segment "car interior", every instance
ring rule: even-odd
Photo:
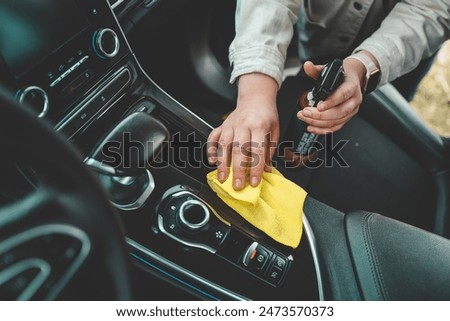
[[[333,136],[333,140],[346,142],[340,152],[347,166],[336,163],[315,168],[287,166],[277,153],[273,161],[279,171],[308,192],[303,209],[303,236],[296,250],[278,243],[246,221],[216,195],[207,184],[206,175],[215,169],[205,161],[207,137],[236,105],[236,87],[229,83],[228,47],[233,38],[235,1],[179,0],[53,0],[44,2],[4,0],[0,5],[0,178],[0,300],[262,300],[266,301],[367,300],[450,300],[450,139],[436,134],[413,112],[408,102],[389,84],[366,96],[357,116]],[[282,141],[295,114],[298,97],[310,83],[300,74],[288,74],[277,97]],[[295,42],[290,48],[285,70],[296,69]]]

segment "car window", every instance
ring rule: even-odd
[[[412,106],[430,126],[436,133],[449,137],[450,135],[450,41],[446,41],[438,53],[432,67],[427,75],[421,82],[417,92],[411,104]]]

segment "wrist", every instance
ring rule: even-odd
[[[260,73],[249,73],[249,74],[240,75],[238,85],[238,101],[241,100],[247,101],[248,100],[256,101],[271,102],[275,103],[278,90],[278,84],[275,79],[267,75]]]
[[[350,57],[349,57],[344,60],[344,71],[347,78],[351,78],[358,82],[359,87],[361,88],[361,92],[364,93],[366,82],[366,74],[367,74],[365,65],[360,61],[355,59],[350,59]]]
[[[374,90],[377,86],[379,82],[380,76],[380,67],[378,62],[376,58],[368,51],[363,50],[355,53],[348,57],[347,56],[347,60],[357,61],[364,66],[365,71],[365,75],[361,85],[362,93],[370,92]]]
[[[276,98],[278,90],[278,84],[275,79],[267,75],[260,73],[249,73],[249,74],[240,75],[238,83],[238,96],[251,96],[260,95],[268,97]]]

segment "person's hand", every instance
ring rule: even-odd
[[[212,131],[208,139],[208,160],[211,165],[218,164],[218,180],[222,183],[229,177],[229,166],[232,162],[233,180],[233,188],[237,190],[244,188],[247,181],[254,187],[259,184],[264,171],[270,171],[270,161],[275,151],[279,136],[279,124],[276,103],[276,97],[278,89],[278,84],[273,78],[259,73],[241,75],[239,79],[237,105],[235,110],[227,117],[223,124]]]
[[[363,98],[361,86],[365,80],[366,70],[365,66],[359,61],[355,59],[348,58],[344,60],[343,65],[345,74],[343,82],[326,100],[319,103],[317,108],[309,107],[305,108],[297,114],[298,118],[309,125],[307,129],[309,132],[320,135],[336,131],[342,128],[358,111]],[[314,79],[318,79],[324,66],[316,65],[309,61],[304,64],[304,70],[307,75]]]

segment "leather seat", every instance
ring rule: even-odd
[[[441,237],[398,221],[373,213],[358,211],[349,213],[345,217],[345,228],[351,256],[361,294],[364,300],[450,300],[450,240]]]

